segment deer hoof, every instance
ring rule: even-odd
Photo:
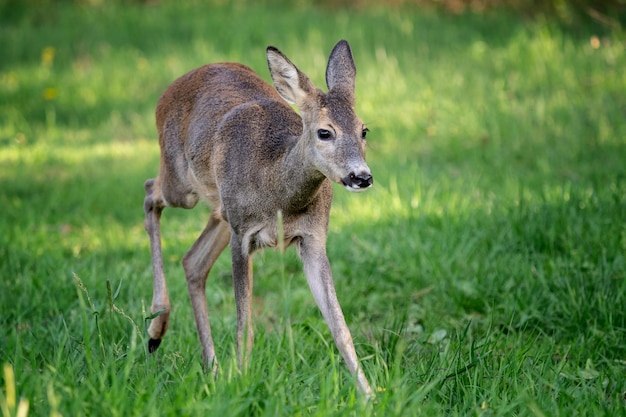
[[[156,339],[150,338],[148,342],[148,349],[149,353],[152,353],[157,350],[161,343],[161,339]]]

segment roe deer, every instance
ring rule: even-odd
[[[182,260],[202,350],[204,365],[216,373],[217,365],[208,316],[205,289],[208,273],[221,252],[230,244],[237,315],[237,353],[239,366],[244,368],[252,346],[251,300],[253,280],[251,255],[258,249],[294,244],[302,261],[307,281],[338,348],[362,393],[369,398],[372,392],[357,357],[350,332],[337,299],[325,247],[333,189],[331,181],[343,184],[349,191],[361,191],[370,187],[374,181],[365,160],[366,128],[354,111],[355,66],[349,44],[342,39],[332,50],[326,70],[327,94],[319,89],[279,50],[271,46],[265,51],[275,90],[248,67],[235,63],[220,63],[203,66],[177,79],[163,94],[157,103],[156,116],[161,156],[158,176],[145,182],[145,227],[150,239],[154,282],[152,313],[158,313],[149,326],[149,352],[156,350],[168,328],[170,305],[163,269],[160,232],[160,216],[165,207],[193,208],[201,198],[212,207],[208,224]],[[277,214],[280,210],[283,220],[284,242],[279,242]],[[287,103],[296,104],[301,113],[300,117]]]

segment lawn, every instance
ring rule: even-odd
[[[14,2],[0,16],[0,333],[0,409],[3,416],[133,416],[194,415],[263,416],[626,415],[626,33],[617,26],[590,21],[567,24],[548,18],[519,16],[505,11],[455,14],[412,6],[367,6],[352,8],[264,2],[164,1],[154,2],[39,2],[37,8]],[[255,342],[249,369],[239,372],[235,352],[235,310],[229,254],[224,252],[209,276],[206,293],[221,371],[216,380],[205,374],[180,260],[204,226],[210,209],[200,205],[193,211],[165,209],[162,222],[165,271],[173,305],[170,329],[157,353],[148,354],[146,329],[152,290],[149,242],[143,227],[143,182],[157,174],[159,154],[153,111],[160,93],[179,75],[211,61],[241,61],[269,80],[264,47],[275,44],[321,87],[329,50],[341,37],[350,41],[357,67],[357,112],[368,125],[368,159],[376,185],[366,193],[354,194],[336,187],[327,248],[340,300],[365,372],[378,393],[371,403],[362,402],[309,291],[295,252],[266,251],[255,256]]]

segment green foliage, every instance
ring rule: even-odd
[[[0,359],[0,412],[4,415],[318,415],[620,415],[625,412],[626,372],[626,164],[625,36],[619,27],[580,24],[573,30],[549,19],[526,20],[506,12],[447,14],[410,5],[319,8],[302,1],[298,5],[237,2],[53,2],[32,3],[2,4],[0,32]],[[166,210],[163,216],[164,263],[173,305],[171,328],[157,354],[147,354],[145,335],[152,283],[148,240],[143,229],[143,182],[157,173],[159,153],[152,112],[160,93],[173,79],[204,63],[229,60],[246,63],[267,79],[264,46],[275,44],[322,87],[327,53],[339,37],[350,40],[357,65],[357,110],[369,127],[369,159],[376,187],[358,196],[337,188],[328,247],[339,296],[367,375],[379,392],[373,404],[361,403],[307,287],[294,252],[268,252],[255,256],[255,344],[250,369],[239,373],[234,352],[235,314],[228,253],[221,256],[209,277],[207,295],[221,371],[216,381],[201,370],[199,346],[179,260],[203,228],[208,209]]]

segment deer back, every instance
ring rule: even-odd
[[[219,63],[206,65],[184,75],[171,84],[161,97],[157,105],[156,118],[162,155],[161,162],[172,177],[209,202],[213,206],[219,208],[220,201],[216,184],[216,170],[225,158],[226,147],[243,148],[258,136],[257,132],[265,130],[269,122],[296,135],[301,127],[300,119],[279,96],[276,91],[247,66],[234,63]],[[255,103],[271,103],[276,109],[269,113],[274,120],[263,120],[268,116],[260,114],[250,115]]]

